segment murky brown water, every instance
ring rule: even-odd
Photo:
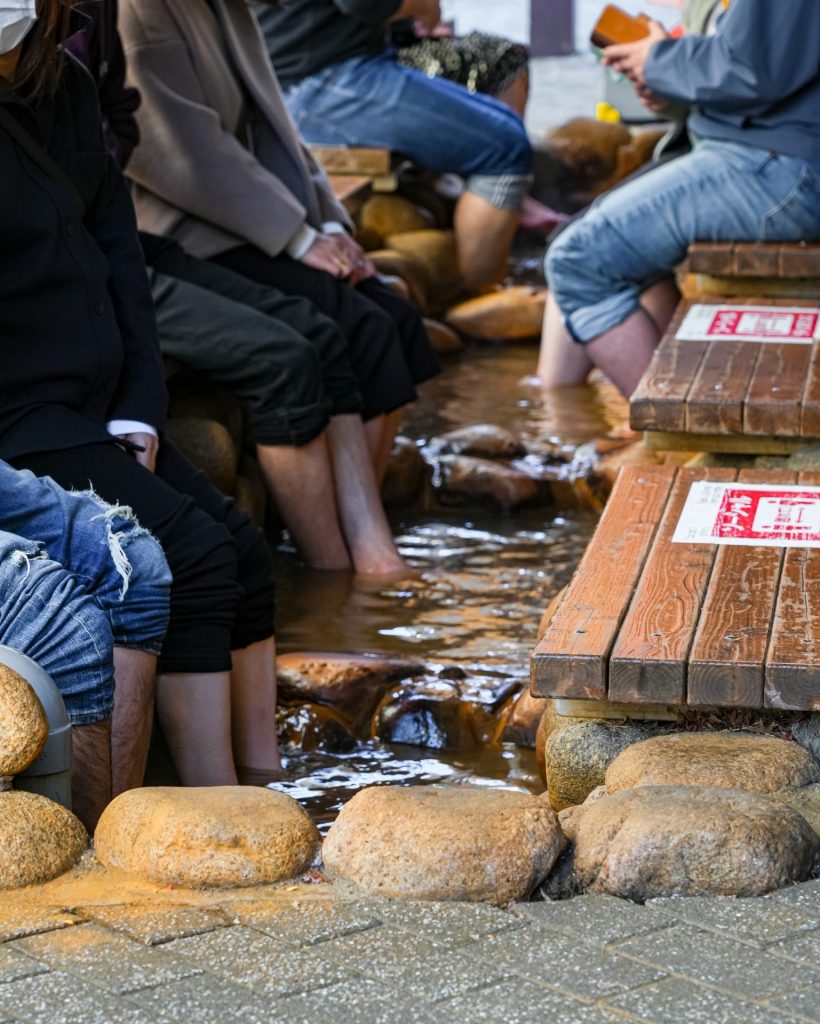
[[[277,641],[281,650],[372,652],[403,656],[425,662],[434,676],[445,666],[460,666],[474,688],[497,694],[499,685],[524,684],[539,617],[552,595],[567,581],[582,553],[595,523],[595,514],[574,508],[525,509],[509,515],[494,511],[438,508],[395,510],[392,515],[403,554],[421,575],[407,585],[370,591],[356,589],[345,574],[308,573],[284,552],[280,560]],[[516,432],[529,448],[534,461],[553,450],[568,452],[614,427],[622,411],[583,388],[546,405],[539,391],[518,384],[534,367],[536,348],[531,346],[475,347],[449,362],[442,376],[425,386],[402,431],[420,444],[447,430],[478,423],[491,423]],[[378,783],[409,783],[441,780],[538,788],[532,751],[487,741],[485,697],[477,692],[476,713],[485,713],[482,741],[460,750],[447,749],[447,740],[428,735],[426,747],[360,741],[346,753],[305,752],[285,747],[287,767],[297,781],[284,787],[307,806],[323,826],[330,822],[339,806],[359,788]]]

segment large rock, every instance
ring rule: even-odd
[[[808,878],[819,842],[810,825],[797,812],[761,794],[725,789],[713,790],[696,787],[657,786],[625,790],[596,801],[583,808],[575,829],[574,873],[584,889],[642,901],[652,897],[710,895],[755,896]]]
[[[444,324],[436,320],[425,318],[424,325],[430,345],[434,352],[440,355],[448,355],[457,353],[463,350],[464,345],[458,334]]]
[[[410,232],[427,230],[433,226],[433,216],[404,197],[394,194],[377,194],[372,195],[365,203],[360,214],[361,230],[384,239],[390,236]]]
[[[165,429],[169,438],[195,466],[203,471],[213,485],[225,495],[233,494],[239,460],[239,450],[228,428],[218,421],[190,416],[170,418]]]
[[[434,304],[449,303],[463,288],[463,282],[459,268],[454,236],[452,231],[430,229],[391,235],[387,237],[385,243],[388,249],[413,256],[426,268],[430,282],[430,297]]]
[[[277,669],[280,700],[284,702],[299,703],[310,702],[328,705],[335,708],[351,720],[357,728],[369,721],[382,696],[397,682],[423,674],[424,665],[404,659],[377,655],[311,652],[295,652],[278,655]]]
[[[432,439],[430,446],[444,454],[464,455],[492,459],[512,459],[519,458],[527,454],[527,448],[516,435],[505,429],[492,424],[475,424],[447,432]]]
[[[368,252],[368,256],[375,265],[380,274],[399,277],[406,283],[410,291],[412,301],[421,311],[426,311],[429,307],[432,290],[432,278],[429,269],[419,257],[410,252],[403,252],[393,249],[376,249]]]
[[[611,792],[634,787],[679,785],[734,789],[758,792],[771,792],[789,787],[806,785],[820,780],[820,766],[809,753],[797,744],[771,737],[723,731],[717,732],[678,733],[650,738],[623,751],[606,771],[606,787]]]
[[[26,792],[9,791],[0,793],[0,889],[13,888],[46,882],[62,874],[75,865],[86,850],[88,837],[81,823],[71,812],[44,797]]]
[[[277,729],[280,745],[297,749],[303,752],[311,752],[319,748],[323,751],[330,753],[351,751],[356,746],[356,738],[353,732],[351,723],[335,709],[317,704],[306,703],[298,705],[280,705],[277,710]]]
[[[39,755],[48,737],[49,728],[46,716],[41,703],[29,682],[11,668],[0,664],[0,777],[14,775],[27,769]]]
[[[797,811],[812,827],[820,838],[820,784],[812,784],[804,787],[795,788],[778,791],[772,794],[773,798]]]
[[[191,887],[231,886],[237,887],[271,883],[295,877],[310,866],[318,850],[321,836],[309,816],[292,797],[261,787],[164,788],[156,787],[132,790],[119,795],[105,810],[94,834],[97,858],[108,867],[115,867],[157,883]]]
[[[352,882],[371,893],[394,898],[438,900],[483,900],[498,904],[525,897],[549,872],[565,843],[553,811],[539,798],[523,793],[457,785],[404,788],[394,787],[373,787],[360,791],[344,806],[326,838],[323,851],[325,866],[333,877]]]
[[[471,338],[491,341],[504,340],[520,340],[540,337],[546,301],[546,290],[520,285],[507,288],[465,301],[449,309],[445,318],[448,325],[461,334]]]
[[[547,704],[547,699],[533,696],[530,692],[529,687],[525,687],[516,698],[511,711],[505,722],[501,739],[505,742],[511,742],[521,747],[535,748],[537,732]]]
[[[385,504],[406,507],[419,499],[424,491],[430,472],[418,446],[409,438],[397,435],[391,452],[382,486],[382,497]]]
[[[547,503],[549,491],[523,472],[492,460],[475,458],[467,456],[444,456],[436,461],[433,483],[441,501],[448,504],[488,504],[510,512],[522,505]]]
[[[797,742],[811,753],[816,760],[820,763],[820,713],[816,711],[807,716],[798,718],[791,726],[792,735]]]

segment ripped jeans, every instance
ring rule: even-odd
[[[38,478],[26,470],[17,471],[0,460],[0,642],[32,657],[51,675],[62,694],[73,724],[86,724],[102,720],[112,714],[114,689],[112,647],[123,646],[159,654],[168,621],[171,575],[159,544],[138,524],[128,508],[110,506],[92,493],[67,493],[49,478]]]

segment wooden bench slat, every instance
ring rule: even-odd
[[[688,267],[690,273],[720,278],[771,279],[808,279],[820,276],[820,244],[805,242],[699,242],[689,246]]]
[[[732,274],[734,262],[733,260],[734,242],[696,242],[689,247],[688,257],[689,261],[689,268],[692,273],[699,273],[718,276]]]
[[[781,344],[765,344],[760,346],[760,355],[750,381],[744,404],[744,433],[750,434],[799,436],[801,429],[801,405],[813,349],[809,345]]]
[[[778,276],[788,278],[807,278],[820,276],[820,245],[805,243],[780,243],[779,248],[779,259]]]
[[[675,474],[674,466],[628,466],[622,470],[590,544],[560,604],[533,654],[532,673],[532,693],[538,696],[604,699],[607,693],[607,660],[665,507]]]
[[[804,437],[815,438],[820,437],[820,344],[816,343],[813,347],[809,368],[806,379],[802,401],[800,434]]]
[[[395,162],[393,153],[389,149],[373,147],[358,147],[311,145],[310,150],[326,173],[338,175],[364,175],[372,177],[390,174],[394,167]]]
[[[764,671],[768,642],[776,605],[777,591],[784,551],[779,547],[719,546],[689,659],[686,704],[695,706],[702,705],[745,707],[761,707],[763,703]],[[795,484],[798,474],[785,470],[744,470],[738,475],[739,482]]]
[[[779,709],[810,710],[820,708],[820,548],[786,548],[766,662],[764,698],[765,706]],[[820,473],[806,473],[799,474],[799,484],[820,486]]]
[[[779,247],[763,245],[756,243],[736,243],[733,252],[732,272],[735,276],[744,277],[779,277],[780,259]]]
[[[744,400],[760,354],[759,347],[742,342],[713,342],[708,347],[685,402],[686,416],[686,431],[695,433],[742,433]]]
[[[737,478],[735,469],[710,468],[682,469],[678,473],[652,547],[610,657],[608,700],[616,702],[674,704],[682,704],[686,697],[686,662],[711,574],[716,552],[713,544],[673,544],[672,539],[692,483],[698,480],[729,482]]]

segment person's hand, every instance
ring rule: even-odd
[[[144,449],[143,451],[134,451],[133,454],[137,461],[151,472],[155,471],[159,442],[157,438],[152,434],[141,432],[116,435],[127,441]]]
[[[641,104],[655,114],[661,114],[670,106],[669,101],[648,89],[646,86],[638,89],[638,94]]]
[[[352,236],[345,233],[335,235],[344,248],[351,265],[351,269],[348,279],[350,284],[354,287],[361,282],[377,274],[376,266],[367,257],[365,252]]]
[[[325,271],[335,278],[344,279],[350,276],[354,266],[354,262],[351,258],[342,240],[343,236],[339,234],[330,235],[319,233],[311,246],[300,258],[300,262],[319,270]]]
[[[430,33],[437,27],[441,20],[441,12],[439,0],[422,0],[418,5],[418,11],[415,16],[416,23],[429,33]]]
[[[648,20],[648,36],[634,43],[614,45],[605,48],[603,52],[603,62],[626,76],[638,87],[645,87],[644,69],[650,52],[656,43],[670,37],[661,24],[652,20]]]

